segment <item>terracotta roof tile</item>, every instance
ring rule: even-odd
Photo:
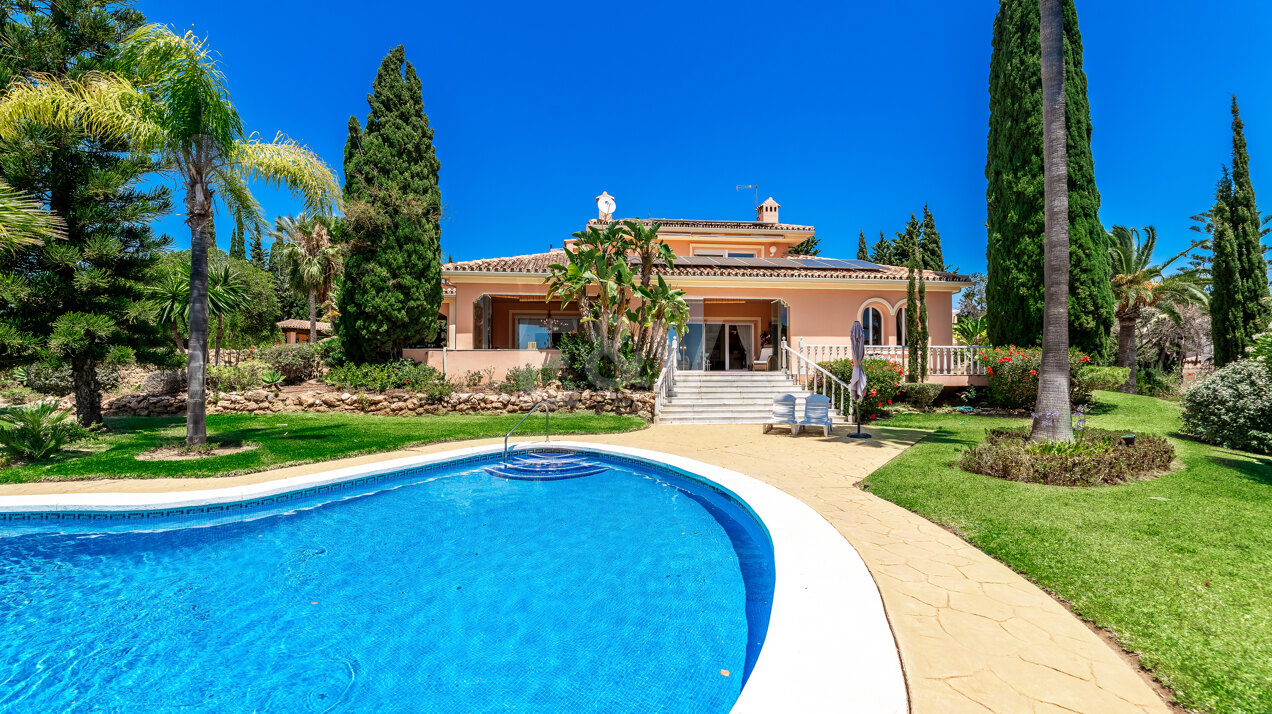
[[[793,260],[791,266],[765,267],[680,266],[669,271],[660,271],[664,276],[705,277],[788,278],[883,280],[888,281],[905,281],[907,277],[906,267],[884,266],[880,269],[816,268],[795,264]],[[565,252],[561,248],[544,253],[463,261],[443,265],[442,270],[455,273],[468,272],[489,273],[519,273],[547,276],[550,264],[566,262]],[[966,276],[948,272],[924,271],[924,278],[930,282],[970,282]]]
[[[283,329],[302,329],[307,331],[310,326],[309,320],[295,319],[288,319],[276,323],[277,326]],[[319,320],[316,324],[317,330],[321,332],[330,332],[332,328],[330,323]]]

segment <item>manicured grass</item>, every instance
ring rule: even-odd
[[[139,461],[135,455],[155,448],[184,442],[185,418],[108,418],[107,425],[114,433],[94,443],[102,452],[78,456],[69,451],[54,461],[0,470],[0,484],[62,479],[200,477],[223,476],[389,450],[417,444],[505,435],[524,415],[452,415],[409,418],[338,414],[281,413],[266,415],[214,415],[208,417],[209,442],[241,442],[259,444],[259,448],[239,453],[181,461]],[[638,417],[575,413],[555,415],[551,418],[552,434],[611,433],[642,428],[646,422]],[[543,418],[535,414],[517,432],[523,438],[542,434]]]
[[[1127,650],[1139,653],[1144,664],[1177,693],[1181,704],[1198,710],[1231,713],[1272,712],[1272,458],[1207,446],[1180,438],[1177,405],[1152,398],[1100,392],[1091,427],[1163,434],[1171,437],[1184,468],[1147,482],[1094,488],[1066,488],[1009,482],[957,470],[960,452],[981,439],[987,428],[1022,424],[1021,420],[954,415],[904,414],[891,420],[891,425],[935,429],[931,435],[866,479],[871,492],[956,530],[970,542],[1067,601],[1080,616],[1111,630]]]

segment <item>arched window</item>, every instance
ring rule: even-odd
[[[904,307],[898,310],[896,314],[896,333],[899,345],[904,345],[908,344],[907,340],[906,317],[907,313]]]
[[[865,335],[865,345],[883,345],[883,322],[881,313],[877,308],[871,307],[867,307],[863,310],[862,317],[862,324]]]

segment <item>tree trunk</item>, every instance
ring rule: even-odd
[[[217,319],[217,324],[218,324],[215,341],[215,364],[219,366],[221,362],[221,347],[223,335],[223,316],[218,312]]]
[[[311,289],[308,293],[309,323],[310,321],[309,338],[310,345],[317,343],[316,310],[316,292]]]
[[[182,352],[186,350],[180,334],[178,323],[174,320],[170,325],[175,346],[178,352]]]
[[[186,221],[191,230],[191,256],[189,322],[189,349],[187,355],[188,394],[187,401],[187,444],[192,446],[207,443],[205,390],[206,380],[208,315],[208,225],[212,218],[212,193],[202,178],[197,176],[188,179],[186,200],[187,216]]]
[[[76,402],[76,416],[79,424],[86,427],[102,422],[101,391],[96,372],[96,366],[93,361],[83,356],[78,356],[72,359],[72,379]]]
[[[1041,20],[1040,25],[1044,155],[1045,227],[1044,252],[1044,315],[1038,397],[1030,438],[1034,441],[1071,441],[1073,436],[1071,421],[1068,324],[1069,248],[1068,190],[1063,43],[1063,23],[1060,0],[1040,0]]]
[[[1135,394],[1137,390],[1137,358],[1136,319],[1119,319],[1119,334],[1118,367],[1129,367],[1128,380],[1118,387],[1119,392]]]

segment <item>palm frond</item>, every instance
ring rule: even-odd
[[[218,171],[212,175],[211,182],[239,230],[244,226],[257,230],[266,229],[267,223],[262,208],[244,181],[242,175],[235,172]]]
[[[0,251],[12,252],[25,245],[42,245],[45,239],[54,238],[63,238],[65,234],[65,226],[60,217],[45,210],[33,199],[14,189],[0,179]]]
[[[341,206],[341,192],[334,173],[320,157],[309,149],[280,133],[272,143],[265,143],[255,134],[246,141],[236,144],[231,154],[226,157],[227,169],[236,171],[249,180],[261,180],[274,187],[285,187],[299,194],[305,202],[306,211],[313,214],[328,215]]]
[[[64,83],[49,75],[37,75],[13,80],[0,103],[0,137],[11,140],[18,138],[28,123],[78,132],[129,143],[135,151],[160,151],[164,145],[165,135],[157,121],[159,109],[149,96],[128,80],[113,74],[91,73],[79,81]]]

